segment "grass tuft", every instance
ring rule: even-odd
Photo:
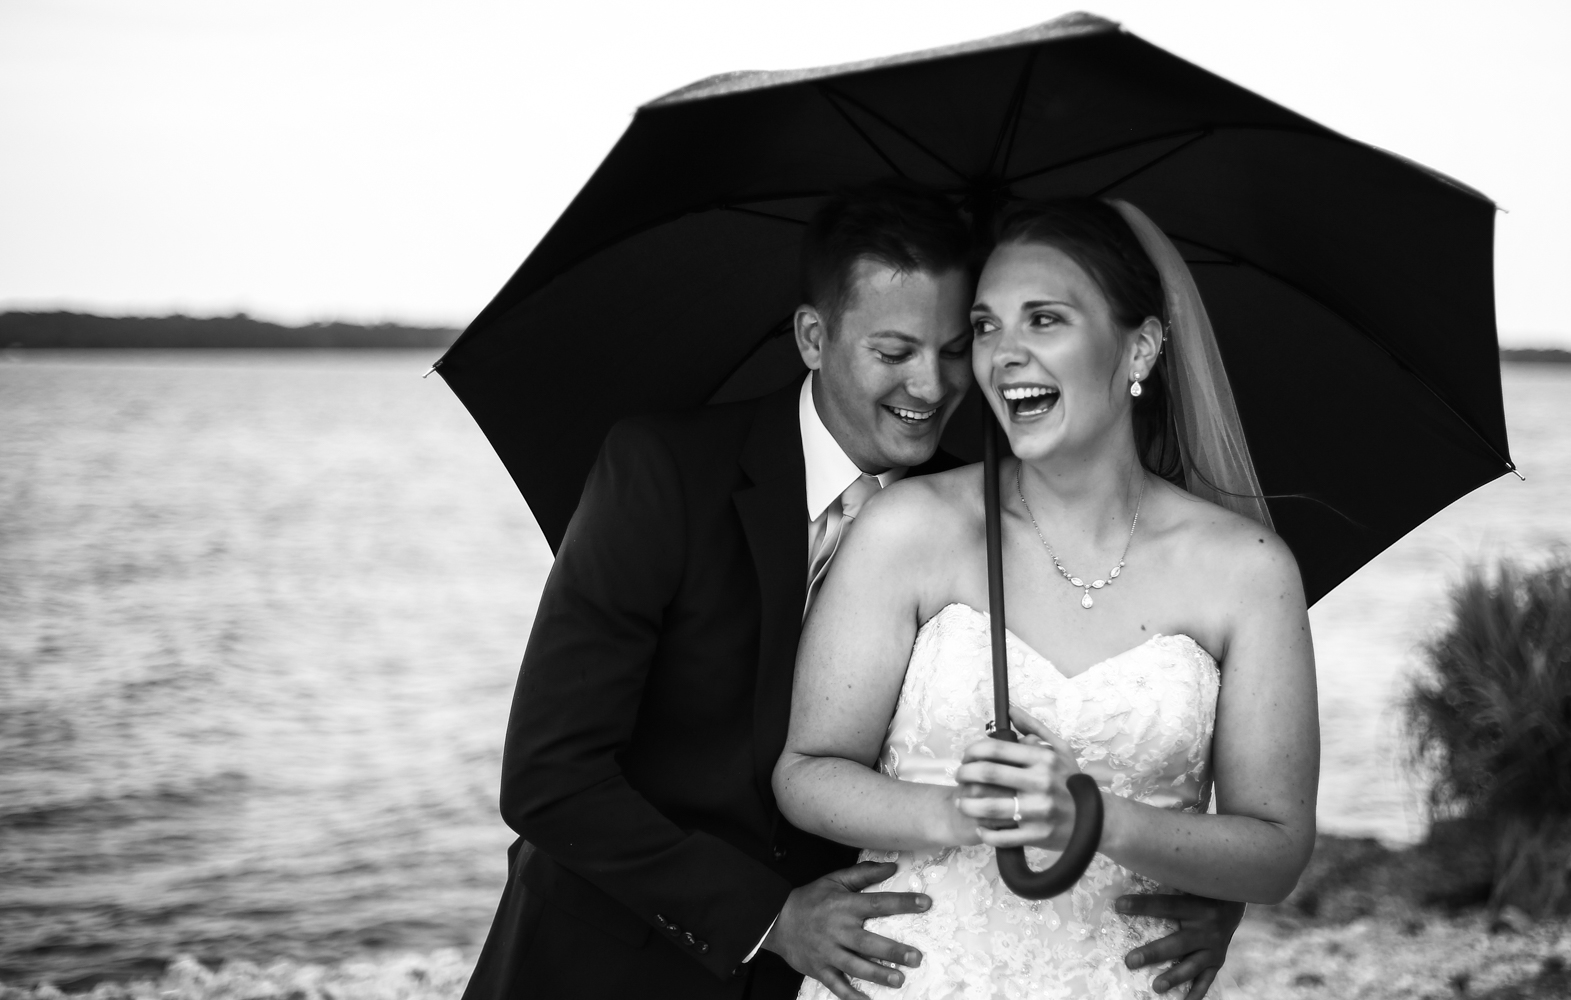
[[[1429,674],[1416,681],[1404,704],[1414,763],[1432,778],[1428,801],[1435,820],[1458,818],[1487,821],[1494,830],[1496,856],[1490,907],[1496,910],[1510,904],[1539,916],[1571,910],[1571,558],[1562,553],[1543,566],[1528,569],[1507,559],[1491,575],[1475,565],[1450,594],[1450,618],[1445,629],[1424,647]]]

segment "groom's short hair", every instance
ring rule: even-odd
[[[851,300],[853,268],[858,260],[869,259],[903,274],[919,271],[938,273],[967,268],[971,261],[971,231],[955,206],[942,196],[911,184],[885,181],[836,193],[815,213],[807,227],[801,246],[801,278],[803,299],[819,311],[831,329]]]

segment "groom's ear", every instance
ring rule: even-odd
[[[810,370],[817,370],[821,367],[824,342],[828,336],[827,327],[820,312],[812,305],[804,304],[798,307],[794,316],[794,333],[796,345],[804,363]]]

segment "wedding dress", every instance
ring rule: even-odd
[[[1076,887],[1053,900],[1029,901],[1016,896],[1000,882],[992,848],[980,845],[913,852],[862,851],[861,859],[897,862],[897,874],[866,891],[926,892],[934,902],[929,912],[870,919],[868,929],[921,950],[923,959],[898,989],[856,981],[868,996],[923,1000],[1155,1000],[1151,982],[1163,965],[1132,972],[1122,964],[1126,952],[1172,931],[1170,921],[1120,916],[1111,904],[1124,893],[1162,891],[1160,886],[1098,854]],[[1118,795],[1163,808],[1205,812],[1210,794],[1210,747],[1220,681],[1215,660],[1190,637],[1157,635],[1070,678],[1011,633],[1008,651],[1013,702],[1040,720],[1074,749],[1079,767],[1096,780],[1104,795]],[[879,765],[884,774],[901,780],[952,785],[965,746],[983,737],[992,714],[991,651],[988,614],[962,604],[950,604],[923,625],[918,634]],[[798,1000],[830,1000],[833,994],[814,979],[807,979]],[[1031,867],[1040,870],[1058,858],[1056,853],[1027,847]]]

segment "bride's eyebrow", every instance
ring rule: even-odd
[[[1073,309],[1075,304],[1062,300],[1057,300],[1047,299],[1045,300],[1033,300],[1022,303],[1021,309],[1029,309],[1047,306],[1061,306]]]

